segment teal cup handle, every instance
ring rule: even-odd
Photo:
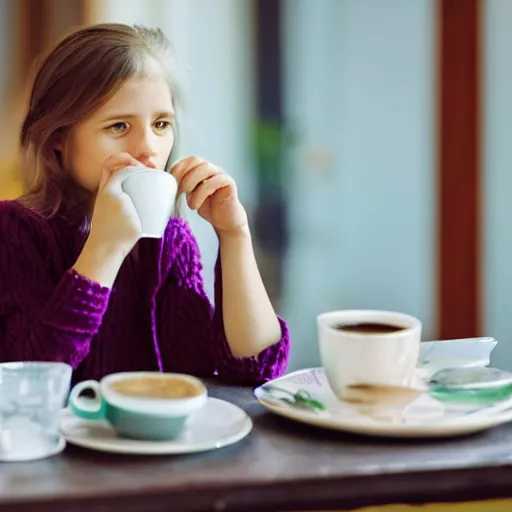
[[[101,393],[100,382],[93,380],[88,380],[74,385],[69,397],[69,405],[73,413],[78,417],[89,420],[98,420],[105,419],[105,402]],[[86,390],[92,390],[95,395],[95,399],[84,398],[80,397],[80,394]]]

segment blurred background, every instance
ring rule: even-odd
[[[290,322],[294,340],[290,369],[318,364],[315,317],[321,311],[344,308],[374,308],[404,311],[423,320],[425,340],[489,335],[500,340],[492,364],[512,371],[512,172],[512,60],[508,56],[512,43],[512,0],[0,0],[0,199],[13,198],[21,193],[17,175],[17,139],[19,122],[24,112],[32,63],[62,35],[81,25],[112,21],[161,27],[173,44],[178,57],[177,73],[187,100],[181,121],[180,155],[197,154],[225,168],[237,180],[242,200],[250,214],[258,260],[276,309]],[[216,238],[208,225],[190,213],[190,220],[202,248],[206,286],[212,292],[212,269],[217,253]]]

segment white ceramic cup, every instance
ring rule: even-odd
[[[422,324],[417,318],[406,314],[387,311],[359,310],[346,310],[322,313],[317,317],[318,339],[321,360],[330,386],[337,397],[341,399],[347,398],[350,386],[409,386],[413,382],[419,354]],[[361,323],[373,323],[393,325],[404,329],[389,333],[379,334],[358,333],[334,328],[338,325],[348,325]]]
[[[142,238],[162,238],[174,208],[178,187],[176,179],[168,173],[150,168],[141,167],[122,170],[125,174],[121,185],[123,190],[132,199],[142,227]]]

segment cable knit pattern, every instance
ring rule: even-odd
[[[122,265],[112,290],[86,279],[71,269],[88,236],[78,226],[59,217],[46,220],[13,201],[2,201],[0,205],[0,361],[31,360],[65,361],[74,367],[74,381],[91,378],[97,379],[115,371],[153,370],[186,372],[202,377],[217,375],[232,382],[251,384],[275,378],[284,372],[289,357],[290,340],[287,325],[280,317],[282,339],[255,357],[238,359],[231,355],[223,327],[221,267],[219,258],[216,266],[215,291],[216,308],[212,307],[204,290],[199,250],[195,239],[187,223],[181,219],[171,219],[162,240],[145,239],[141,241]]]

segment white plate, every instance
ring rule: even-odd
[[[269,382],[255,389],[254,393],[261,405],[280,416],[319,427],[370,436],[387,437],[440,437],[464,435],[484,430],[507,422],[512,421],[512,400],[497,407],[493,406],[473,406],[443,403],[423,394],[405,408],[371,408],[363,409],[355,405],[339,401],[331,391],[322,367],[297,371]],[[319,402],[324,406],[324,410],[304,409],[299,407],[294,403],[285,400],[299,391],[306,391],[311,398]]]
[[[223,447],[235,443],[248,435],[252,428],[252,420],[242,409],[235,405],[225,401],[209,397],[205,406],[190,417],[183,433],[178,439],[170,441],[145,441],[133,440],[119,437],[106,421],[97,421],[85,420],[74,416],[69,409],[64,410],[61,422],[61,431],[68,443],[82,447],[100,451],[116,453],[154,455],[195,453]]]

